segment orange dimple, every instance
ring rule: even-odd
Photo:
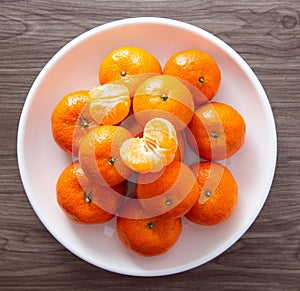
[[[209,162],[207,161],[191,165],[191,169],[197,177],[197,181],[200,187],[201,194],[199,199],[185,216],[191,221],[197,224],[208,225],[214,225],[222,222],[229,218],[235,209],[238,197],[238,187],[235,179],[229,169],[216,162]]]
[[[182,51],[178,52],[171,56],[165,65],[163,72],[165,74],[176,76],[188,82],[193,86],[199,89],[203,94],[203,96],[196,94],[194,96],[194,100],[197,105],[208,101],[212,99],[216,94],[219,88],[221,80],[221,73],[218,65],[214,59],[211,55],[203,51],[196,49],[189,49]]]
[[[150,172],[158,172],[165,166],[169,164],[174,160],[178,145],[176,132],[172,124],[168,121],[162,118],[155,118],[146,123],[143,133],[143,137],[138,137],[129,139],[123,143],[120,150],[120,154],[124,163],[129,167],[135,171],[143,173]]]
[[[99,80],[100,84],[110,83],[116,80],[124,78],[128,76],[139,74],[146,74],[151,73],[160,74],[162,73],[162,69],[158,60],[151,54],[147,51],[141,48],[129,46],[124,46],[126,47],[121,47],[114,50],[107,55],[102,62],[99,71]]]

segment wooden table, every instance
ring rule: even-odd
[[[215,1],[178,0],[168,1],[98,1],[70,0],[66,1],[26,0],[7,1],[1,0],[0,5],[0,118],[1,122],[0,139],[1,148],[0,185],[1,192],[0,213],[0,290],[126,290],[130,289],[151,290],[222,290],[300,290],[300,226],[299,222],[300,210],[300,76],[300,4],[299,0],[281,1],[242,0],[238,1],[221,0]],[[157,278],[145,278],[125,276],[103,270],[89,264],[72,254],[56,241],[37,218],[25,194],[19,174],[16,153],[16,140],[19,117],[28,92],[35,78],[53,54],[73,38],[91,28],[114,20],[139,16],[153,16],[173,18],[196,25],[214,34],[227,43],[243,57],[256,73],[266,91],[275,116],[278,138],[278,159],[275,177],[269,196],[258,218],[242,238],[227,251],[212,261],[202,266],[180,274]]]

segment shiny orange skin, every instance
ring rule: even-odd
[[[200,193],[200,189],[195,176],[188,166],[178,161],[174,161],[168,166],[167,166],[161,171],[157,173],[153,173],[139,174],[137,180],[136,191],[136,195],[145,209],[147,209],[153,216],[161,216],[165,218],[175,218],[180,217],[187,213],[195,203],[199,197]]]
[[[120,156],[120,148],[123,142],[128,139],[133,137],[131,133],[126,129],[120,126],[102,125],[88,133],[82,140],[79,150],[79,161],[81,166],[87,177],[95,183],[105,186],[108,185],[113,186],[124,181],[132,174],[132,170],[127,167],[123,162]]]
[[[92,118],[89,114],[87,109],[87,105],[91,97],[88,90],[79,90],[66,94],[58,103],[53,109],[51,118],[52,134],[55,141],[61,149],[68,153],[72,155],[77,156],[80,142],[83,137],[90,131],[94,128],[98,126],[96,122]]]
[[[117,234],[122,244],[128,249],[142,256],[157,256],[166,253],[177,241],[182,231],[182,223],[181,218],[171,219],[165,219],[161,217],[148,217],[148,214],[140,204],[138,200],[135,199],[128,202],[121,211],[117,218]]]
[[[190,131],[186,131],[187,140],[191,148],[204,159],[209,160],[222,160],[230,157],[238,151],[242,146],[244,144],[246,131],[246,124],[241,114],[230,105],[218,102],[210,102],[199,107],[195,112],[194,116],[188,126]]]
[[[87,179],[78,162],[75,162],[68,165],[62,172],[57,180],[56,189],[56,194],[57,202],[68,217],[75,222],[82,224],[90,224],[103,223],[109,221],[114,217],[120,206],[124,196],[126,193],[126,183],[124,183],[117,185],[112,188],[108,187],[102,187],[93,183]]]
[[[190,166],[192,170],[197,176],[197,180],[201,190],[200,198],[185,216],[189,220],[197,224],[210,226],[218,224],[228,219],[232,214],[236,206],[238,199],[238,186],[236,181],[230,170],[218,163],[207,161],[205,162],[197,163]],[[210,197],[206,197],[206,192]]]
[[[194,103],[193,98],[188,88],[177,78],[173,76],[162,75],[160,76],[156,76],[149,78],[138,87],[133,98],[133,111],[135,115],[135,119],[143,126],[150,120],[156,117],[160,117],[169,120],[173,125],[177,131],[180,131],[186,127],[192,118],[194,111]]]
[[[145,74],[152,73],[161,74],[162,70],[161,66],[158,60],[150,53],[142,48],[130,46],[124,46],[116,49],[112,51],[105,57],[101,63],[99,71],[99,80],[100,84],[109,83],[127,76],[139,74]]]
[[[210,100],[215,96],[218,91],[221,81],[221,72],[219,67],[215,60],[211,55],[206,52],[202,51],[198,49],[188,49],[176,53],[171,56],[164,66],[163,73],[171,75],[176,76],[188,82],[192,85],[200,90],[203,94],[205,98],[195,98],[195,104],[199,104]]]

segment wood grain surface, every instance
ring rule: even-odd
[[[283,1],[235,0],[199,1],[195,0],[151,1],[136,0],[114,1],[70,0],[66,1],[36,0],[0,0],[0,7],[0,153],[0,290],[129,290],[253,290],[300,290],[300,159],[300,0]],[[73,38],[91,28],[114,20],[138,16],[154,16],[172,18],[193,24],[214,34],[227,43],[245,59],[259,78],[267,94],[275,116],[278,138],[278,159],[274,181],[268,198],[259,216],[247,232],[227,251],[207,264],[183,273],[164,277],[147,278],[124,276],[103,270],[89,264],[72,254],[56,241],[37,218],[25,194],[19,174],[16,152],[16,141],[19,118],[28,92],[37,75],[53,54]]]

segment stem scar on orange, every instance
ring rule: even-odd
[[[100,66],[99,73],[99,80],[100,84],[110,83],[111,82],[125,77],[129,75],[144,74],[152,73],[161,74],[162,70],[161,66],[158,60],[150,53],[142,48],[130,46],[124,46],[116,49],[110,52],[103,60]]]
[[[194,99],[196,105],[198,105],[202,103],[212,99],[216,94],[219,88],[221,81],[221,72],[219,67],[215,60],[211,55],[206,52],[196,49],[188,49],[176,53],[169,58],[164,67],[163,73],[171,75],[176,76],[188,82],[192,85],[198,88],[203,94],[204,98],[199,97]]]
[[[238,186],[236,181],[229,169],[216,162],[206,162],[196,163],[190,166],[192,170],[197,176],[197,180],[201,190],[200,198],[185,216],[189,220],[197,224],[206,225],[215,225],[224,221],[230,217],[236,206],[238,198]]]
[[[78,90],[65,95],[58,103],[53,109],[51,118],[52,134],[55,141],[59,147],[69,154],[76,156],[78,155],[79,145],[81,140],[87,133],[99,125],[92,119],[86,107],[91,97],[88,90]]]
[[[57,180],[56,191],[57,202],[68,217],[75,222],[83,224],[88,224],[103,223],[109,221],[114,217],[120,206],[126,193],[126,182],[112,187],[102,187],[91,182],[86,176],[82,170],[78,162],[75,162],[68,165],[62,172]]]
[[[245,138],[246,126],[245,122],[241,114],[230,105],[218,102],[212,102],[203,105],[196,110],[194,116],[189,124],[190,131],[186,131],[187,140],[192,149],[203,158],[207,160],[222,160],[231,156],[239,150],[244,143]]]
[[[167,252],[177,241],[182,231],[182,223],[181,218],[169,219],[165,219],[161,217],[147,217],[148,214],[140,204],[138,200],[134,199],[126,203],[117,218],[117,234],[122,244],[128,249],[135,252],[140,255],[147,256],[157,256]]]
[[[127,179],[134,172],[125,165],[120,156],[120,147],[126,140],[133,137],[131,133],[126,129],[120,126],[107,125],[103,125],[88,133],[83,139],[80,145],[79,152],[79,161],[81,166],[87,177],[95,183],[102,185],[107,185],[112,186],[120,183]]]

